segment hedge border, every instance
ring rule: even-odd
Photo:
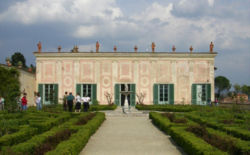
[[[81,113],[79,117],[75,118],[75,117],[72,118],[68,121],[62,124],[60,124],[60,126],[53,127],[52,129],[46,132],[39,135],[37,135],[33,137],[29,140],[23,143],[20,143],[11,147],[11,151],[15,152],[16,153],[22,153],[29,154],[34,152],[36,148],[45,142],[48,137],[53,136],[58,132],[62,131],[66,129],[75,130],[77,130],[77,128],[70,128],[71,126],[77,122],[79,118],[87,116],[90,113]]]
[[[69,140],[61,142],[55,149],[51,151],[46,153],[46,155],[63,154],[65,154],[78,155],[82,150],[87,143],[92,134],[96,133],[95,132],[103,122],[105,119],[105,114],[103,113],[97,112],[95,117],[91,120],[85,125],[81,126],[83,127],[79,129],[78,132],[72,135]]]
[[[227,154],[226,152],[222,152],[222,151],[212,146],[206,142],[204,140],[197,137],[192,133],[188,132],[185,129],[187,128],[184,126],[174,126],[174,124],[170,122],[167,118],[165,118],[158,113],[154,112],[150,112],[149,116],[153,123],[154,124],[160,129],[171,136],[177,144],[181,146],[184,150],[186,153],[196,155],[208,155]]]

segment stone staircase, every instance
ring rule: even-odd
[[[127,113],[123,113],[122,109],[123,108],[119,106],[119,108],[118,106],[115,110],[111,111],[101,111],[105,113],[106,117],[148,117],[149,113],[150,112],[144,111],[139,111],[136,109],[134,108],[136,107],[131,107],[130,110],[127,108],[125,108],[125,112]]]

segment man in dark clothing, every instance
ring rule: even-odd
[[[67,96],[67,101],[69,112],[72,112],[73,104],[73,102],[75,98],[70,91],[69,96]]]
[[[65,94],[63,97],[63,110],[66,111],[67,111],[67,99],[68,93],[66,91]]]

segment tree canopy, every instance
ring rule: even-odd
[[[5,100],[5,109],[7,109],[9,111],[15,111],[17,108],[17,104],[16,100],[20,95],[20,86],[19,77],[19,73],[16,69],[12,68],[5,68],[0,66],[0,82],[1,80],[0,89],[0,96],[2,96]]]
[[[219,76],[215,78],[215,87],[217,91],[217,95],[218,95],[217,97],[219,98],[221,94],[221,92],[226,91],[228,91],[231,87],[230,81],[225,77],[223,76]]]
[[[14,53],[11,57],[11,62],[13,66],[18,66],[18,63],[21,62],[22,62],[22,65],[26,68],[27,68],[26,63],[25,57],[24,57],[22,53],[18,52]]]

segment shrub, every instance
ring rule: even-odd
[[[42,155],[49,151],[54,149],[58,144],[59,143],[62,141],[69,139],[70,135],[76,131],[74,131],[67,129],[62,130],[64,131],[60,131],[55,134],[55,135],[48,137],[44,143],[35,149],[34,154],[38,155]]]
[[[65,154],[78,155],[80,151],[81,151],[88,141],[88,140],[93,133],[95,132],[105,119],[105,114],[103,113],[97,113],[96,116],[85,125],[80,128],[77,133],[73,134],[72,135],[69,140],[61,142],[54,150],[47,153],[47,155],[61,154]]]
[[[113,104],[111,105],[91,105],[89,111],[96,111],[109,110],[113,110],[117,108],[117,105]]]
[[[186,124],[188,122],[186,118],[176,118],[174,121],[174,123],[181,123]]]
[[[11,145],[19,143],[24,141],[28,139],[37,133],[37,129],[35,128],[30,127],[26,126],[22,127],[18,132],[11,134],[8,135],[8,134],[5,135],[0,138],[0,147],[5,146],[11,146]]]
[[[79,122],[76,122],[76,125],[84,125],[96,115],[96,113],[91,113],[87,115],[88,116],[82,117],[77,121]]]

